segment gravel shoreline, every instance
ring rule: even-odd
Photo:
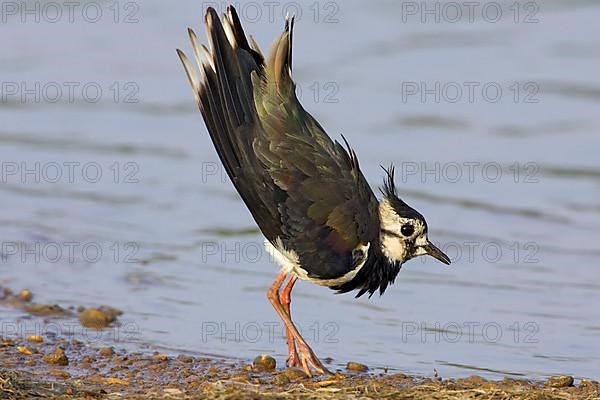
[[[129,398],[136,399],[235,399],[239,398],[266,399],[381,399],[600,399],[600,383],[586,380],[577,383],[569,376],[554,377],[542,382],[535,382],[506,378],[501,381],[491,381],[475,376],[463,379],[424,378],[399,374],[373,374],[366,372],[344,371],[330,377],[307,377],[302,371],[295,369],[279,369],[210,358],[184,356],[172,357],[156,353],[148,354],[117,351],[110,347],[95,348],[76,340],[14,340],[0,338],[0,399],[44,398],[55,399]]]
[[[477,376],[460,379],[448,379],[411,376],[400,373],[370,373],[367,366],[350,362],[346,369],[328,377],[307,377],[301,370],[276,368],[275,360],[267,355],[259,356],[252,364],[222,359],[184,355],[170,356],[158,353],[129,352],[111,347],[98,347],[82,341],[57,337],[31,335],[24,337],[0,337],[0,399],[23,399],[32,398],[55,399],[249,399],[522,399],[600,399],[600,383],[581,379],[578,383],[570,376],[557,376],[544,381],[531,381],[506,378],[500,381],[490,381]],[[74,317],[78,314],[80,323],[101,328],[117,322],[118,310],[102,307],[92,309],[66,310],[54,305],[33,304],[31,292],[24,290],[15,295],[9,290],[0,290],[0,306],[29,310],[33,318],[49,318],[67,313]]]

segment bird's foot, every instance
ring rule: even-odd
[[[298,343],[298,351],[300,356],[299,365],[298,367],[302,368],[307,375],[307,376],[312,377],[313,375],[311,368],[315,370],[318,374],[325,375],[333,375],[321,362],[309,346],[303,343]]]
[[[290,350],[287,360],[287,366],[290,368],[298,368],[302,369],[302,363],[299,356],[294,347],[293,350]]]
[[[286,329],[287,343],[288,347],[288,351],[287,366],[290,368],[302,368],[302,364],[298,355],[296,348],[296,342],[294,339],[293,333],[290,329]]]

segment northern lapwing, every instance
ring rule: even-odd
[[[429,241],[427,224],[423,216],[399,198],[395,187],[393,167],[387,168],[382,191],[383,198],[379,202],[360,169],[356,154],[343,137],[344,145],[331,139],[322,127],[302,106],[297,98],[292,77],[292,41],[294,18],[286,18],[284,31],[274,43],[268,58],[264,57],[253,37],[248,41],[234,7],[230,6],[221,19],[213,8],[208,8],[205,20],[210,49],[201,44],[193,31],[189,29],[193,52],[200,74],[181,50],[177,50],[186,72],[211,139],[228,175],[266,239],[265,246],[282,268],[268,292],[268,299],[285,324],[289,354],[287,366],[302,368],[310,377],[312,368],[319,373],[329,373],[293,324],[290,313],[291,291],[298,278],[344,293],[357,290],[356,298],[366,293],[383,293],[395,279],[403,263],[416,256],[429,255],[448,265],[451,259]]]

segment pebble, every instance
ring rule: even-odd
[[[87,355],[83,357],[81,361],[87,363],[94,363],[96,360],[97,359],[93,356],[91,355]]]
[[[33,296],[31,292],[27,289],[24,289],[19,292],[19,298],[24,301],[26,302],[30,302],[32,300]]]
[[[26,307],[25,306],[25,311],[31,314],[41,316],[56,314],[63,314],[67,312],[61,307],[57,305],[41,304],[32,304]]]
[[[104,347],[99,350],[99,354],[104,357],[108,358],[113,356],[115,353],[113,348],[111,347]]]
[[[103,383],[110,385],[121,385],[128,386],[129,384],[129,382],[118,378],[108,378],[104,380]]]
[[[574,380],[573,376],[568,376],[564,375],[566,376],[554,376],[550,378],[546,381],[544,385],[545,387],[556,388],[560,388],[569,387],[573,386]]]
[[[191,363],[193,362],[193,358],[189,356],[183,355],[179,355],[176,359],[181,362],[187,363]]]
[[[353,362],[351,361],[347,363],[346,369],[350,371],[363,372],[364,372],[368,371],[369,367],[365,365],[357,362]]]
[[[98,329],[102,329],[108,327],[116,318],[108,313],[101,309],[95,308],[88,308],[81,312],[79,316],[79,320],[81,325],[88,328]]]
[[[22,354],[27,355],[31,355],[33,354],[31,350],[24,346],[17,346],[16,349]]]
[[[169,360],[169,357],[166,355],[160,354],[156,354],[151,358],[155,361],[161,362],[165,362]]]
[[[288,368],[283,371],[281,375],[286,377],[287,378],[291,381],[295,381],[295,380],[307,378],[307,376],[303,370],[296,368]]]
[[[33,343],[43,343],[44,341],[44,340],[41,336],[37,335],[30,335],[26,337],[26,339],[27,341]]]
[[[263,354],[256,357],[253,362],[253,368],[258,371],[265,372],[269,372],[275,370],[276,366],[276,360],[270,355]]]
[[[91,363],[81,361],[78,365],[79,368],[83,370],[84,369],[91,369],[93,367]]]
[[[59,378],[66,379],[70,378],[71,376],[68,372],[54,369],[54,370],[49,371],[49,375],[55,377]]]
[[[58,347],[57,347],[53,353],[48,354],[43,357],[43,361],[49,364],[51,364],[65,366],[69,364],[69,361],[62,348]]]
[[[252,365],[248,364],[244,364],[246,365],[241,366],[241,369],[244,371],[251,372],[252,370]]]

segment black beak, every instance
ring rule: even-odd
[[[450,258],[437,247],[433,244],[429,242],[424,246],[423,247],[427,254],[447,265],[451,265],[451,261]]]

